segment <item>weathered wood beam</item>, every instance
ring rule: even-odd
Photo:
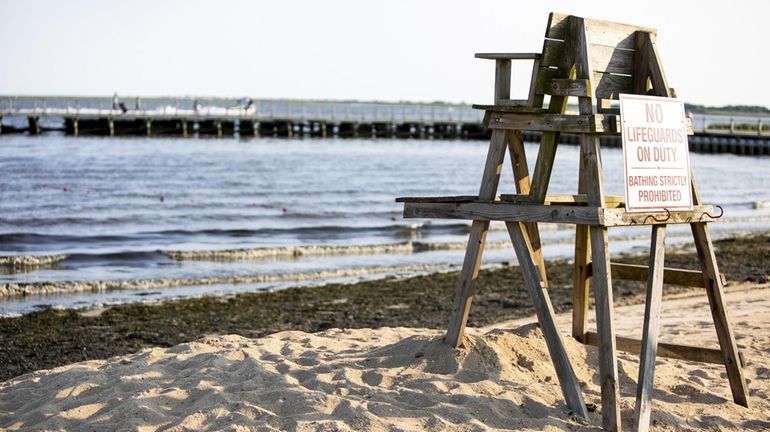
[[[614,327],[614,312],[612,282],[607,228],[592,226],[589,230],[591,257],[594,267],[592,283],[595,299],[595,309],[598,337],[599,378],[601,395],[602,428],[608,431],[621,431],[620,402],[616,345]],[[582,135],[581,140],[581,163],[584,168],[582,174],[590,206],[603,207],[605,200],[602,160],[599,155],[599,137],[595,135]]]
[[[590,245],[589,226],[577,224],[576,229],[573,277],[573,287],[572,298],[573,302],[572,319],[572,336],[581,342],[584,342],[588,319],[589,299],[590,256],[591,254]]]
[[[457,285],[445,341],[449,345],[456,348],[462,344],[464,332],[478,276],[488,231],[489,221],[475,219],[472,224],[463,264]],[[505,131],[493,131],[488,151],[478,196],[481,200],[491,200],[495,198],[503,166],[505,153],[507,148],[507,135]],[[405,215],[410,204],[406,203],[405,208]]]
[[[646,45],[649,52],[649,65],[650,81],[654,94],[660,96],[666,96],[671,97],[671,91],[668,85],[667,81],[655,44],[655,34],[643,33],[646,40]]]
[[[589,281],[588,266],[591,256],[590,245],[589,226],[583,225],[576,225],[575,251],[573,269],[573,289],[572,296],[573,300],[572,323],[572,336],[580,342],[584,342],[587,329],[589,302]],[[584,163],[584,159],[581,154],[578,161],[578,190],[579,196],[585,197],[587,204],[586,184],[584,177],[585,168]]]
[[[570,223],[592,225],[600,225],[599,210],[595,207],[565,206],[551,205],[522,205],[500,202],[473,202],[467,203],[459,202],[455,203],[425,202],[405,202],[403,214],[405,218],[429,218],[479,220],[489,221],[493,220],[510,221],[560,223]]]
[[[542,109],[529,107],[524,100],[520,102],[525,106],[511,105],[473,105],[473,108],[486,110],[484,124],[491,129],[508,129],[550,132],[579,133],[594,133],[612,135],[617,135],[621,133],[620,116],[616,114],[604,113],[592,115],[548,114]],[[692,119],[686,118],[685,123],[688,135],[694,135]],[[505,103],[514,103],[520,101],[508,101]]]
[[[533,251],[526,232],[526,228],[522,222],[512,222],[506,224],[518,260],[520,264],[526,287],[532,300],[536,314],[564,396],[568,406],[572,411],[585,419],[589,416],[582,395],[582,391],[570,362],[554,319],[554,311],[547,292],[540,278],[540,274],[533,260]]]
[[[596,79],[591,68],[592,60],[592,54],[589,48],[585,19],[574,19],[574,34],[577,43],[577,47],[575,61],[575,74],[576,78],[588,81],[589,94],[597,94],[598,87]],[[598,113],[591,97],[578,97],[579,113],[583,115],[589,115]]]
[[[530,89],[528,95],[528,101],[530,106],[535,107],[542,107],[544,102],[544,96],[536,94],[535,85],[530,84]],[[532,68],[530,82],[534,84],[537,82],[538,74],[540,66],[541,59],[534,59]]]
[[[410,202],[476,202],[480,201],[477,195],[459,195],[457,196],[410,197],[399,197],[394,200],[399,203]],[[586,205],[587,199],[586,194],[548,194],[543,204],[547,205],[551,204],[570,205]],[[493,200],[525,205],[528,204],[541,204],[539,203],[533,203],[529,194],[501,194]],[[623,206],[624,201],[624,197],[619,195],[607,195],[605,199],[606,204]]]
[[[711,214],[713,210],[712,206],[695,206],[693,211],[674,212],[627,213],[623,207],[611,208],[579,205],[569,202],[550,202],[542,204],[524,200],[512,202],[506,201],[487,201],[477,200],[475,196],[449,197],[399,198],[398,201],[404,203],[404,218],[429,218],[452,219],[514,221],[579,224],[609,227],[691,223],[696,222],[710,222],[716,220]]]
[[[589,18],[585,18],[587,38],[591,43],[606,46],[611,46],[624,49],[634,49],[634,35],[636,31],[642,31],[654,34],[658,31],[654,28],[644,27],[630,24],[626,24]]]
[[[606,73],[622,74],[629,75],[633,73],[635,50],[624,49],[614,46],[599,45],[595,43],[590,43],[589,48],[592,54],[591,59],[591,70]]]
[[[694,206],[692,211],[673,211],[669,213],[661,211],[646,213],[627,213],[624,208],[604,208],[600,210],[601,225],[608,227],[638,225],[675,224],[701,222],[712,222],[716,220],[713,207],[709,205]]]
[[[483,59],[498,60],[502,59],[509,60],[531,60],[538,59],[542,57],[542,53],[477,53],[473,56],[476,58]]]
[[[488,127],[492,129],[512,129],[551,132],[582,133],[616,133],[617,125],[611,126],[612,122],[618,123],[618,116],[606,116],[602,114],[586,115],[546,114],[493,112],[490,117]]]
[[[510,100],[511,72],[511,63],[510,59],[497,59],[495,67],[495,75],[494,98],[495,104],[500,104],[505,100]]]
[[[692,223],[691,227],[698,256],[704,275],[704,281],[707,286],[706,290],[721,350],[721,357],[726,368],[732,394],[735,403],[749,408],[749,394],[741,363],[739,361],[739,354],[734,334],[729,319],[722,285],[720,279],[714,248],[706,223]]]
[[[720,349],[713,349],[684,345],[658,342],[658,346],[657,355],[661,357],[715,364],[725,364]],[[617,336],[616,339],[616,346],[619,351],[627,352],[633,354],[639,354],[641,351],[641,340],[633,338]],[[598,340],[596,332],[590,331],[586,333],[586,345],[597,346]]]
[[[512,172],[515,183],[518,196],[529,196],[531,184],[525,149],[521,132],[515,131],[507,131],[509,156],[512,168]],[[536,223],[525,224],[531,247],[532,257],[539,271],[543,286],[547,287],[548,282],[539,230]]]
[[[472,108],[481,110],[485,110],[489,112],[501,112],[524,113],[544,113],[548,110],[538,107],[530,106],[529,101],[521,100],[509,100],[503,105],[495,105],[473,104]],[[486,125],[490,122],[486,120],[482,123]]]
[[[640,359],[635,408],[635,425],[638,432],[648,432],[652,409],[654,373],[658,346],[664,270],[665,240],[666,225],[655,225],[652,229],[649,263],[649,272],[647,287]]]
[[[591,97],[591,89],[589,80],[585,79],[552,79],[546,93],[552,95],[564,96],[587,97]]]
[[[703,272],[697,270],[679,269],[675,268],[665,267],[664,270],[663,283],[668,284],[706,288]],[[648,275],[648,266],[642,265],[619,263],[611,263],[612,278],[617,279],[646,282]],[[588,275],[590,276],[592,271],[592,267],[589,263],[588,268]],[[719,275],[724,284],[726,279],[724,274]]]
[[[649,34],[638,30],[635,35],[634,65],[633,80],[633,94],[646,95],[650,87],[649,82],[649,74],[650,50],[648,50]]]
[[[559,138],[559,131],[546,131],[541,137],[538,153],[532,176],[530,194],[534,202],[543,203],[546,197]],[[557,75],[550,78],[574,78],[575,47],[574,38],[565,37],[564,49],[560,64],[558,64],[559,69],[555,69]],[[568,99],[566,96],[551,96],[548,105],[548,112],[552,115],[563,115],[566,111]],[[574,18],[563,20],[564,25],[556,24],[556,26],[565,30],[557,32],[566,36],[573,31],[571,22]],[[550,32],[552,20],[561,21],[554,15],[550,15],[549,20],[549,30],[545,31],[547,36]],[[487,124],[491,129],[492,120]],[[540,77],[535,84],[541,81]],[[537,100],[542,99],[538,95]]]
[[[472,202],[479,201],[478,195],[461,195],[459,196],[445,196],[423,197],[399,197],[394,200],[398,203],[413,202]]]
[[[551,194],[546,195],[544,204],[577,205],[587,205],[587,198],[586,194]],[[522,204],[533,203],[529,194],[500,194],[500,201]],[[622,206],[624,203],[624,197],[619,195],[607,195],[605,198],[605,202],[611,206]]]

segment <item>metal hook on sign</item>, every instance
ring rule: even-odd
[[[654,214],[651,214],[645,217],[644,221],[643,219],[643,224],[647,224],[648,220],[651,218],[656,222],[657,222],[661,223],[666,222],[671,219],[672,214],[671,213],[667,208],[663,208],[667,214],[665,218],[661,219],[657,218]]]
[[[716,205],[716,207],[720,210],[720,214],[716,216],[710,214],[710,213],[704,211],[701,215],[700,218],[701,221],[703,218],[703,216],[707,216],[712,219],[717,219],[721,218],[724,214],[724,210],[722,206]]]

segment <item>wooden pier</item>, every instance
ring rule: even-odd
[[[482,125],[482,112],[465,105],[441,104],[265,100],[212,98],[62,97],[0,96],[0,134],[25,133],[32,135],[57,131],[73,136],[93,135],[100,136],[259,137],[308,138],[368,138],[489,140],[493,132]],[[691,150],[696,152],[770,155],[770,117],[700,115],[696,114],[691,118],[695,135],[689,137]],[[620,138],[609,136],[602,138],[602,146],[620,147]],[[527,142],[539,142],[541,133],[537,131],[522,131]],[[566,144],[578,144],[578,136],[563,134],[559,139]]]

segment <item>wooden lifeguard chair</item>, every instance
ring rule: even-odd
[[[403,198],[405,218],[440,218],[473,220],[445,342],[458,348],[461,344],[491,220],[504,221],[512,242],[568,407],[579,416],[588,416],[579,385],[554,322],[537,223],[564,223],[576,225],[572,336],[584,344],[598,345],[603,425],[605,430],[620,430],[620,416],[617,350],[641,353],[634,425],[640,431],[648,428],[651,414],[652,384],[656,355],[725,365],[734,402],[748,407],[748,393],[738,352],[723,300],[723,286],[707,224],[715,219],[712,206],[703,205],[691,171],[693,210],[644,213],[627,213],[623,197],[605,196],[599,137],[620,134],[620,111],[611,104],[621,93],[673,97],[655,48],[656,30],[636,26],[552,13],[549,17],[542,53],[522,54],[476,54],[477,58],[496,60],[494,105],[473,107],[485,110],[484,123],[493,131],[478,196]],[[664,283],[700,286],[706,289],[718,337],[720,350],[657,343],[662,287]],[[648,281],[643,336],[641,340],[614,337],[612,278]],[[651,225],[649,267],[611,263],[608,248],[608,227]],[[580,134],[579,174],[576,195],[547,195],[548,187],[560,133]],[[664,237],[667,224],[689,223],[702,271],[664,268]],[[511,60],[534,60],[528,99],[510,99]],[[520,131],[542,131],[538,155],[531,180]],[[510,153],[517,194],[496,196],[506,150]],[[587,331],[589,281],[594,291],[597,333]],[[577,97],[579,113],[566,114],[568,97]]]

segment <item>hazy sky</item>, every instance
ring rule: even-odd
[[[540,52],[548,12],[556,11],[658,28],[658,48],[670,83],[685,101],[710,105],[745,104],[770,106],[770,88],[765,77],[770,69],[767,24],[770,1],[678,1],[468,1],[412,0],[366,1],[322,0],[240,1],[124,0],[22,1],[0,0],[0,94],[110,95],[114,92],[126,95],[200,95],[269,98],[280,98],[436,101],[486,103],[492,102],[493,62],[473,59],[474,52]],[[515,70],[514,87],[523,94],[528,82],[528,64]]]

